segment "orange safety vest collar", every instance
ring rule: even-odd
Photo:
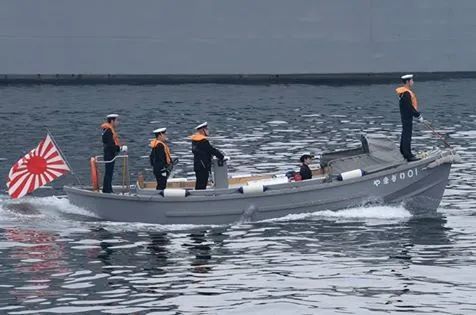
[[[163,145],[166,157],[166,162],[167,164],[171,164],[171,154],[169,146],[163,142],[157,139],[153,139],[150,143],[150,147],[153,149],[157,147],[160,143],[161,144]]]
[[[398,87],[396,90],[397,95],[400,96],[404,93],[407,92],[409,92],[411,96],[412,105],[416,111],[417,109],[418,111],[418,102],[415,93],[405,86],[400,86],[402,87]]]
[[[106,122],[101,125],[101,128],[104,130],[110,129],[113,135],[113,138],[115,145],[120,146],[120,142],[119,137],[117,133],[111,124]]]
[[[207,137],[201,134],[197,133],[194,134],[190,137],[192,141],[198,141],[207,140]]]

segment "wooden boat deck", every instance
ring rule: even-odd
[[[249,176],[235,177],[229,178],[228,182],[230,187],[247,185],[249,182],[262,180],[273,179],[276,174],[265,174],[261,175],[255,175]],[[195,185],[195,180],[177,181],[173,181],[173,179],[168,181],[167,188],[182,189],[194,189]],[[143,189],[156,189],[157,182],[153,181],[146,181],[145,182],[143,178],[139,178],[137,182],[138,188]],[[317,177],[325,174],[325,170],[319,168],[312,170],[313,177]],[[209,187],[213,183],[209,181]]]

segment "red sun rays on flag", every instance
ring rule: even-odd
[[[7,184],[9,193],[12,198],[19,198],[29,193],[61,176],[70,171],[70,169],[52,140],[49,133],[46,138],[40,142],[38,146],[27,154],[16,163],[12,167],[9,174],[9,180]]]

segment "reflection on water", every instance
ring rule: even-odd
[[[70,313],[143,314],[157,312],[161,314],[311,314],[404,312],[466,314],[475,313],[476,271],[474,253],[476,246],[476,214],[475,162],[476,116],[473,109],[475,80],[417,83],[423,113],[450,142],[462,157],[462,163],[453,166],[448,187],[436,218],[414,218],[402,207],[374,207],[347,209],[337,212],[323,211],[262,222],[223,226],[172,226],[103,222],[87,211],[73,206],[66,199],[55,197],[30,197],[20,201],[12,201],[0,194],[0,314]],[[308,151],[319,152],[357,143],[360,132],[387,134],[397,139],[400,128],[393,85],[337,87],[311,86],[247,86],[184,85],[176,86],[1,87],[0,117],[6,149],[0,155],[0,174],[7,174],[8,168],[22,152],[38,142],[38,132],[45,124],[51,129],[82,180],[88,181],[87,157],[101,150],[97,142],[99,117],[115,110],[122,115],[121,134],[131,151],[132,170],[147,168],[147,140],[155,126],[168,125],[175,155],[182,161],[178,176],[191,175],[190,144],[186,138],[198,121],[209,120],[214,143],[231,157],[231,171],[237,173],[284,171],[294,167],[300,154]],[[415,125],[415,150],[430,149],[441,144],[429,131]],[[56,189],[72,179],[64,178],[55,184]],[[24,129],[20,135],[16,130],[20,121]],[[75,133],[71,133],[71,125],[77,126]]]
[[[92,311],[96,310],[120,312],[155,310],[174,312],[208,313],[212,310],[247,312],[255,307],[266,313],[295,309],[311,312],[315,309],[329,310],[342,309],[352,312],[362,310],[389,311],[410,308],[432,312],[439,311],[439,304],[427,304],[428,299],[437,300],[443,296],[454,304],[450,310],[460,312],[472,292],[476,288],[469,275],[463,275],[456,269],[465,268],[469,273],[474,257],[462,253],[474,249],[474,240],[466,241],[460,239],[466,237],[447,227],[447,220],[443,217],[420,219],[326,218],[318,213],[315,217],[302,220],[270,222],[176,231],[158,226],[155,231],[110,229],[107,223],[101,228],[92,228],[88,233],[48,232],[27,231],[18,229],[4,229],[1,234],[5,238],[0,243],[4,263],[9,262],[10,274],[6,285],[0,286],[0,305],[18,306],[10,314],[27,314],[31,310]]]

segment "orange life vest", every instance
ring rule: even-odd
[[[101,128],[104,130],[110,129],[112,133],[114,142],[116,146],[121,146],[120,143],[119,137],[112,125],[109,123],[106,122],[101,125]]]
[[[207,137],[199,133],[196,133],[194,134],[190,137],[192,141],[198,141],[207,140]]]
[[[396,90],[397,95],[401,97],[402,94],[406,92],[409,92],[411,96],[412,105],[416,111],[417,109],[418,111],[418,102],[415,93],[405,86],[400,86],[402,87],[398,87]]]
[[[163,142],[157,139],[153,139],[150,143],[150,147],[153,149],[157,147],[160,144],[162,144],[164,148],[166,159],[166,164],[171,164],[171,154],[169,146]]]

